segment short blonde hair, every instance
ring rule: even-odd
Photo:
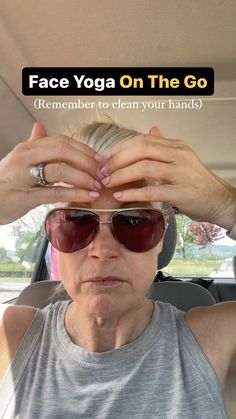
[[[130,129],[125,128],[113,122],[103,122],[95,121],[91,123],[85,123],[81,124],[77,127],[68,132],[69,136],[89,146],[99,153],[102,153],[111,148],[116,144],[124,141],[134,137],[140,133]]]

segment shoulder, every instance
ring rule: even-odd
[[[13,358],[18,347],[27,329],[31,323],[34,317],[38,310],[34,307],[22,306],[8,305],[2,304],[0,307],[0,379],[4,375]]]
[[[234,333],[236,321],[236,302],[232,301],[213,305],[208,307],[199,307],[189,310],[185,315],[185,320],[199,344],[209,360],[222,384],[224,384],[226,377],[229,372],[230,365],[236,354],[236,333]]]
[[[211,335],[211,337],[215,336],[220,339],[227,338],[227,343],[228,347],[236,347],[236,334],[231,332],[235,326],[236,318],[236,301],[231,302],[227,302],[216,304],[206,307],[197,307],[190,310],[185,314],[185,319],[188,325],[192,330],[194,332],[201,335],[206,333]]]
[[[32,319],[38,310],[34,307],[28,306],[14,305],[0,304],[0,329],[1,333],[12,333],[9,329],[15,329],[14,333],[17,333],[19,329],[24,329]]]

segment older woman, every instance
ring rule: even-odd
[[[45,226],[50,243],[59,250],[59,266],[63,285],[70,297],[70,301],[61,301],[40,310],[29,307],[12,306],[2,307],[0,334],[0,376],[2,380],[0,391],[0,418],[122,418],[227,418],[222,391],[228,372],[232,371],[236,348],[236,335],[231,332],[235,326],[236,303],[195,309],[185,314],[170,305],[149,300],[146,296],[155,275],[157,255],[161,250],[171,204],[194,219],[215,223],[229,230],[230,237],[235,238],[236,205],[236,189],[218,178],[205,167],[193,151],[182,141],[163,138],[157,128],[153,128],[148,135],[141,135],[113,124],[94,123],[84,127],[72,137],[47,137],[42,125],[36,123],[29,140],[18,145],[4,160],[0,168],[1,199],[0,220],[2,224],[11,222],[41,203],[61,202],[47,216]]]

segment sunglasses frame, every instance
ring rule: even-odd
[[[163,237],[168,227],[168,223],[169,217],[173,212],[172,208],[162,209],[151,207],[129,207],[109,209],[110,208],[94,209],[79,207],[55,207],[47,213],[44,222],[44,230],[49,242],[50,242],[46,229],[46,223],[49,216],[53,213],[58,210],[80,210],[89,212],[93,215],[99,215],[99,213],[113,213],[110,220],[100,220],[99,216],[99,227],[101,223],[102,224],[113,224],[112,220],[115,215],[121,212],[127,211],[142,210],[153,210],[158,212],[163,215],[165,229],[162,237]],[[112,227],[112,232],[114,237],[119,243],[122,246],[131,251],[122,243],[118,239],[114,230]],[[75,253],[76,251],[72,252],[64,252],[67,253]],[[97,235],[100,230],[95,234]],[[78,250],[78,251],[82,250],[82,249]],[[61,250],[56,249],[59,251]]]

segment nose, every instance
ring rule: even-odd
[[[112,258],[116,258],[119,256],[120,252],[120,245],[118,241],[114,238],[111,227],[111,224],[100,224],[100,228],[94,240],[89,244],[88,249],[88,256],[91,257],[97,258],[102,260],[106,260]]]

